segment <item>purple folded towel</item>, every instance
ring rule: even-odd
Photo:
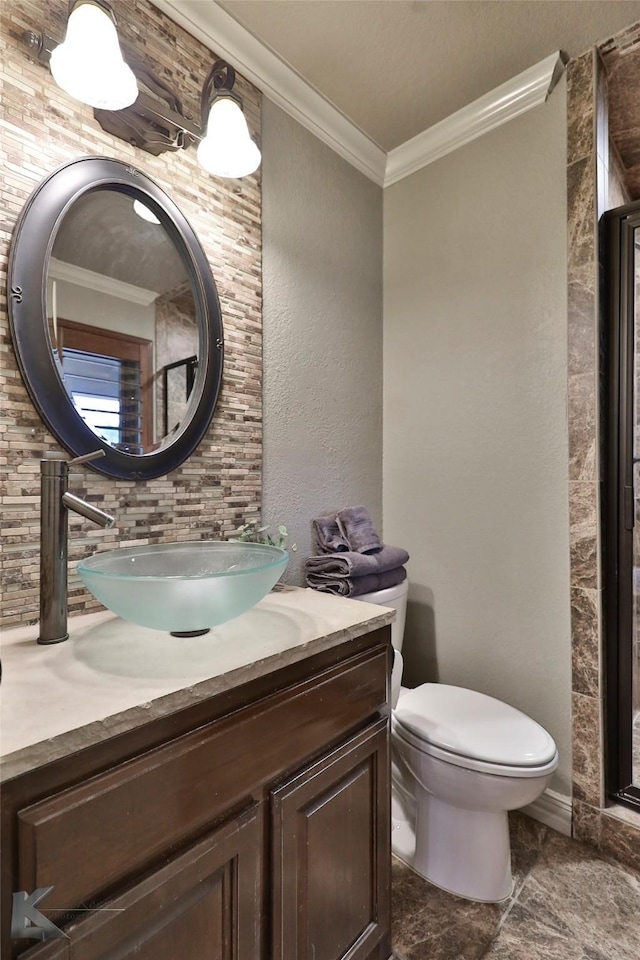
[[[318,549],[321,553],[330,553],[349,551],[349,544],[343,537],[339,529],[335,516],[324,516],[315,519],[312,521]]]
[[[320,555],[307,558],[305,562],[305,571],[309,574],[327,574],[333,577],[360,577],[373,574],[378,575],[402,566],[409,560],[409,554],[404,548],[381,544],[381,549],[373,554],[364,554],[351,551],[347,552]]]
[[[366,554],[380,550],[382,546],[381,542],[374,528],[369,514],[365,507],[360,505],[339,511],[336,516],[337,525],[343,538],[348,542],[351,551]]]
[[[316,574],[307,574],[306,581],[309,587],[321,592],[327,592],[338,596],[355,597],[391,587],[403,582],[406,578],[406,571],[403,566],[378,574],[371,574],[352,578],[320,573]]]

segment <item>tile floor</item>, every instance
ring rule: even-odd
[[[441,891],[414,874],[405,864],[394,858],[392,888],[393,912],[393,948],[398,960],[577,960],[640,960],[640,873],[600,855],[589,847],[567,838],[522,814],[511,815],[512,861],[515,884],[512,898],[500,904],[485,904],[470,902]]]

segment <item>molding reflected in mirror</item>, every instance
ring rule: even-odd
[[[75,457],[101,447],[106,455],[90,465],[98,472],[119,479],[152,479],[174,470],[192,454],[209,426],[221,385],[223,361],[223,329],[217,290],[205,253],[188,222],[167,194],[145,174],[117,160],[87,156],[59,167],[38,186],[25,205],[14,234],[8,266],[8,302],[12,336],[19,367],[32,400],[52,434]],[[180,417],[166,436],[164,368],[178,357],[195,357],[192,381],[180,409]],[[154,214],[159,224],[143,220],[132,210],[135,200]]]

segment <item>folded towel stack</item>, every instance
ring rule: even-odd
[[[305,560],[306,583],[314,589],[342,596],[354,597],[397,585],[407,579],[404,565],[410,557],[404,549],[383,544],[376,533],[367,510],[362,506],[344,509],[334,516],[326,516],[315,519],[313,523],[319,554]]]

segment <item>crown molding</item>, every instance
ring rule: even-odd
[[[376,184],[386,187],[410,175],[423,167],[545,101],[563,72],[565,63],[564,55],[557,52],[396,148],[386,153],[296,73],[235,20],[213,0],[153,0],[154,5],[208,47],[213,53],[226,59],[267,97]]]
[[[226,59],[247,79],[284,111],[378,185],[383,186],[386,164],[386,153],[353,124],[339,111],[212,0],[206,3],[196,0],[153,0],[155,6],[199,40],[217,55]]]
[[[558,51],[396,148],[388,153],[384,187],[393,184],[460,147],[546,101],[565,69],[565,56]]]
[[[125,300],[145,307],[151,305],[159,295],[158,293],[78,266],[74,264],[51,257],[49,261],[49,269],[48,274],[50,278],[68,282],[78,286]]]

